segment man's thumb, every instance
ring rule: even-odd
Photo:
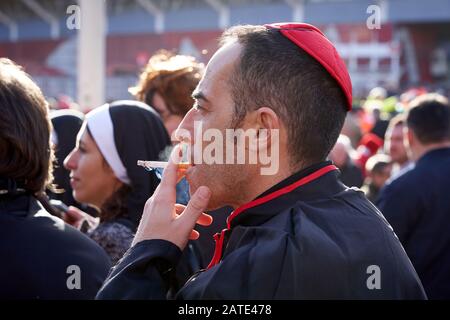
[[[205,186],[200,186],[193,195],[188,203],[186,208],[184,211],[182,216],[186,219],[188,219],[190,223],[189,224],[193,228],[200,214],[204,212],[207,207],[209,200],[211,196],[211,192],[209,188]]]

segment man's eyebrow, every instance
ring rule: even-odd
[[[199,99],[206,101],[204,102],[209,102],[209,101],[204,94],[200,91],[197,91],[192,94],[192,98],[196,100],[201,100]]]

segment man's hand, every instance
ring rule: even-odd
[[[189,239],[197,239],[199,235],[198,231],[193,230],[196,223],[206,226],[212,224],[212,217],[202,212],[206,209],[211,193],[208,187],[204,186],[199,187],[192,196],[187,206],[175,204],[176,198],[176,184],[180,177],[180,173],[177,169],[177,165],[173,162],[171,157],[166,168],[161,182],[151,198],[147,200],[141,220],[132,245],[144,240],[157,239],[167,240],[173,243],[183,250]],[[179,152],[178,146],[173,152]]]

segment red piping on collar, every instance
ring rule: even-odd
[[[214,236],[215,244],[215,249],[213,257],[207,268],[208,269],[214,266],[220,262],[222,255],[223,246],[224,240],[224,236],[226,231],[230,230],[231,226],[231,222],[235,217],[243,212],[248,209],[265,203],[290,192],[297,188],[310,182],[322,176],[331,171],[337,170],[337,167],[333,165],[329,165],[316,171],[285,187],[271,193],[263,197],[256,199],[245,204],[235,210],[231,214],[227,219],[227,229],[222,230],[220,234],[218,232]]]
[[[227,226],[229,230],[231,226],[231,221],[238,215],[244,211],[248,209],[267,202],[292,191],[295,189],[312,181],[333,170],[337,170],[337,167],[333,165],[329,165],[324,167],[301,179],[294,183],[267,195],[263,197],[254,200],[248,203],[243,205],[235,210],[227,219]]]
[[[212,259],[208,266],[207,265],[207,269],[209,269],[215,265],[218,264],[221,258],[223,249],[223,244],[225,236],[224,236],[227,229],[223,229],[220,234],[218,233],[214,234],[215,246],[214,254]]]

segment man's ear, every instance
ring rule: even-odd
[[[257,147],[256,151],[257,151],[259,162],[261,166],[260,171],[261,175],[274,175],[279,171],[280,165],[280,131],[284,128],[283,123],[280,118],[271,108],[266,107],[262,107],[256,110]]]
[[[255,114],[256,118],[256,123],[257,137],[258,143],[262,146],[270,147],[271,143],[273,143],[273,138],[274,133],[278,134],[282,124],[281,120],[277,114],[269,107],[262,107],[257,109]]]
[[[281,123],[281,121],[278,115],[271,108],[267,107],[262,107],[256,110],[257,122],[260,128],[271,130],[269,129],[280,129]]]
[[[417,139],[413,131],[406,126],[404,128],[404,143],[408,151],[409,150],[410,150],[412,146],[416,145],[417,141]]]
[[[258,128],[259,129],[264,129],[271,130],[276,129],[280,130],[281,124],[282,126],[281,120],[277,114],[271,108],[267,107],[262,107],[257,110],[256,111],[256,117]]]

